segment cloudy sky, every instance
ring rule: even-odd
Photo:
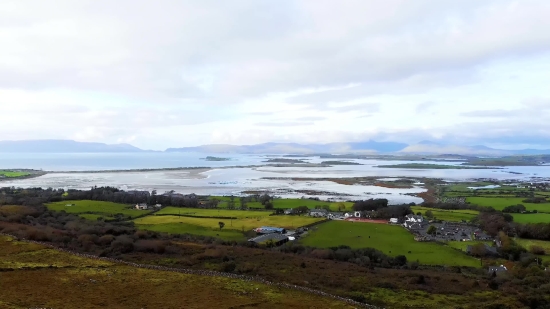
[[[305,1],[131,0],[104,1],[96,0],[1,0],[0,8],[0,140],[39,139],[66,139],[111,143],[126,142],[149,150],[214,143],[249,144],[271,141],[308,143],[375,140],[414,143],[423,140],[445,141],[449,143],[511,148],[532,147],[550,147],[550,9],[549,0],[494,1],[464,0]]]

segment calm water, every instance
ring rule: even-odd
[[[333,198],[340,199],[388,198],[392,203],[422,202],[419,198],[407,195],[424,191],[420,186],[409,189],[390,189],[373,186],[353,185],[342,185],[329,181],[301,181],[264,179],[268,177],[291,178],[322,178],[365,177],[370,176],[393,179],[400,177],[427,177],[458,181],[479,178],[510,179],[527,180],[533,177],[550,177],[550,167],[512,167],[504,169],[472,170],[430,170],[379,168],[375,165],[409,163],[409,161],[353,160],[364,165],[323,167],[280,167],[264,166],[256,168],[222,168],[220,167],[259,165],[269,157],[262,155],[230,155],[191,153],[141,153],[119,154],[0,154],[0,168],[29,168],[56,171],[80,171],[186,167],[204,166],[214,168],[199,174],[195,171],[170,171],[79,173],[54,173],[31,179],[1,182],[0,186],[33,187],[43,187],[87,189],[95,185],[99,186],[108,185],[125,189],[156,190],[160,192],[171,190],[182,193],[190,193],[220,195],[238,194],[246,190],[256,190],[269,191],[283,197],[300,197],[309,195],[293,192],[295,190],[316,190],[330,193],[315,196],[326,199]],[[208,156],[229,157],[232,161],[206,161],[200,159]],[[312,163],[318,163],[324,160],[319,158],[303,158]],[[431,162],[439,164],[460,164],[455,162]],[[334,194],[345,194],[336,198]]]

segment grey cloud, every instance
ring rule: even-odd
[[[546,51],[550,46],[549,20],[550,4],[546,1],[523,2],[513,10],[508,9],[509,1],[471,1],[449,2],[419,0],[414,2],[393,0],[384,2],[356,1],[335,2],[331,1],[275,2],[245,1],[222,3],[218,1],[128,1],[95,1],[91,3],[73,1],[35,2],[3,1],[1,5],[12,5],[16,10],[0,11],[1,30],[8,34],[1,37],[0,81],[18,88],[71,87],[80,89],[155,97],[214,98],[211,102],[226,102],[226,97],[250,97],[311,87],[344,85],[357,82],[365,84],[361,90],[347,90],[328,97],[308,100],[340,100],[362,94],[407,91],[420,87],[427,81],[430,86],[437,85],[437,76],[464,68],[465,72],[475,71],[477,65],[503,56],[530,55]],[[450,78],[444,82],[451,84],[468,82],[472,74],[466,74],[456,80]],[[396,86],[400,84],[404,85],[401,91]]]

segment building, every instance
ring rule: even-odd
[[[294,210],[292,209],[286,209],[284,212],[285,215],[290,215],[294,214]]]
[[[500,274],[505,273],[507,272],[507,268],[503,265],[499,265],[501,266],[490,266],[488,269],[488,273],[491,274],[495,273],[496,275]]]
[[[289,237],[276,233],[272,233],[270,234],[266,234],[255,237],[248,240],[249,242],[253,242],[259,244],[268,244],[272,243],[273,245],[278,246],[283,244],[289,241]]]
[[[313,217],[327,217],[329,212],[325,209],[312,209],[314,210],[310,210],[309,215]]]
[[[146,210],[148,209],[148,205],[146,203],[143,203],[135,205],[135,208],[139,210]]]
[[[398,222],[398,218],[390,218],[389,223],[393,224],[397,224]]]
[[[160,208],[163,206],[160,204],[155,204],[154,207],[156,208]]]
[[[345,218],[344,213],[340,212],[329,212],[327,216],[328,219],[337,220],[343,220]]]
[[[269,234],[273,233],[284,234],[286,233],[286,229],[282,228],[272,227],[266,226],[265,226],[258,228],[254,229],[255,232],[259,234]]]
[[[419,215],[416,215],[410,214],[405,217],[405,222],[416,223],[423,223],[424,221],[424,220],[423,216]]]

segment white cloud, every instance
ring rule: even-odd
[[[72,138],[89,141],[130,142],[142,147],[159,149],[212,142],[243,143],[274,141],[321,142],[378,138],[404,140],[398,132],[413,132],[406,139],[449,136],[444,132],[457,132],[472,140],[478,137],[455,130],[465,123],[487,126],[487,131],[504,134],[500,123],[485,121],[513,117],[519,131],[523,124],[532,125],[532,119],[550,106],[547,82],[550,78],[550,2],[542,0],[439,1],[435,0],[343,1],[240,1],[236,2],[159,0],[154,3],[144,0],[130,1],[6,0],[0,3],[0,139],[51,138]],[[537,130],[538,137],[548,133],[544,130]]]

